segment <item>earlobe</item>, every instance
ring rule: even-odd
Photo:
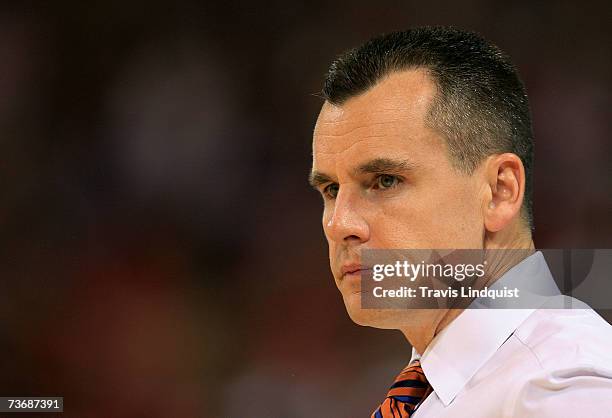
[[[506,222],[504,220],[503,211],[492,199],[488,204],[485,216],[485,227],[487,231],[492,232],[496,232],[502,229]]]

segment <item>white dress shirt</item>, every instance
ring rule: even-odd
[[[594,311],[587,309],[467,309],[435,337],[421,356],[413,350],[413,359],[420,357],[424,372],[434,390],[416,410],[414,418],[502,417],[541,418],[570,416],[580,418],[612,417],[612,327]],[[514,278],[530,278],[546,285],[556,287],[542,254],[538,251],[508,271],[497,283],[503,284]]]

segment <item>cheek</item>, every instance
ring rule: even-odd
[[[481,244],[481,238],[480,234],[483,224],[480,207],[476,195],[466,188],[462,190],[458,188],[453,192],[447,193],[445,197],[441,199],[441,203],[432,207],[432,221],[436,224],[439,231],[438,237],[444,240],[447,245],[454,248],[478,248]]]
[[[371,243],[374,248],[409,248],[428,247],[429,238],[431,226],[431,212],[423,210],[411,197],[390,202],[385,202],[371,218],[369,222],[371,229]]]
[[[460,248],[471,248],[478,244],[479,230],[478,226],[483,223],[479,217],[480,210],[475,198],[468,190],[462,190],[457,187],[453,188],[427,190],[422,193],[414,193],[400,200],[385,205],[372,224],[377,226],[373,235],[378,243],[377,247],[386,248],[446,248],[450,246]]]
[[[327,226],[329,222],[329,216],[330,218],[329,212],[328,210],[324,210],[322,218],[322,227],[324,235],[328,245],[330,259],[332,259],[333,254],[335,245],[334,246],[334,241],[330,238],[329,231],[328,227]]]
[[[328,227],[327,227],[329,223],[329,214],[327,210],[324,210],[321,222],[322,229],[329,246],[331,247],[332,243],[332,240],[330,239]]]

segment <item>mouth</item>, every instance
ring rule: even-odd
[[[365,272],[373,270],[369,267],[360,265],[361,264],[347,264],[349,265],[344,265],[341,270],[342,275],[341,278],[343,279],[349,277],[358,277]]]

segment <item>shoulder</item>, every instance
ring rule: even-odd
[[[514,395],[508,405],[507,416],[519,417],[537,417],[544,418],[566,414],[579,408],[582,416],[593,418],[606,416],[612,408],[612,355],[609,350],[612,345],[612,327],[594,311],[589,309],[569,309],[565,310],[537,310],[516,330],[515,335],[535,359],[540,367],[527,374],[514,389]]]
[[[561,366],[578,365],[585,365],[606,366],[612,369],[612,326],[594,311],[590,309],[541,309],[534,312],[515,332],[515,336],[530,350],[544,370],[552,371]]]

